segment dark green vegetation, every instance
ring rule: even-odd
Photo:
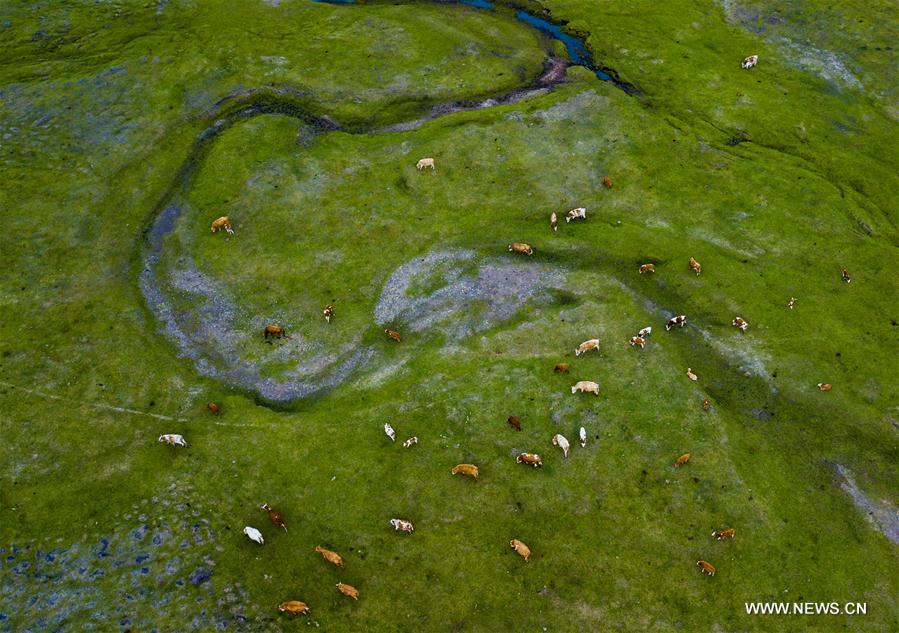
[[[3,474],[0,480],[1,630],[208,630],[225,621],[232,628],[287,630],[306,625],[276,613],[280,600],[304,599],[324,630],[858,630],[895,630],[899,616],[896,547],[843,489],[845,471],[887,520],[899,505],[896,424],[896,155],[895,8],[887,3],[798,3],[785,14],[772,2],[586,4],[548,1],[552,17],[585,35],[597,58],[643,91],[635,98],[575,67],[562,87],[515,105],[449,115],[402,134],[348,134],[415,118],[439,102],[487,97],[527,85],[539,74],[548,44],[505,13],[428,5],[335,7],[304,2],[236,3],[224,6],[54,4],[4,7],[0,19],[0,163],[4,228],[0,242],[0,409]],[[252,347],[255,319],[278,318],[294,332],[327,347],[358,340],[373,356],[338,387],[278,408],[207,377],[168,338],[139,290],[144,234],[201,131],[242,104],[248,90],[266,87],[305,112],[329,117],[346,131],[314,133],[294,117],[265,114],[233,125],[202,155],[164,256],[168,268],[188,259],[239,306],[241,352],[276,376],[297,339]],[[564,283],[534,296],[509,317],[460,340],[450,332],[488,309],[482,302],[460,302],[447,319],[423,330],[401,320],[402,344],[386,342],[372,314],[390,274],[413,258],[454,249],[472,251],[463,279],[502,262],[557,271]],[[866,601],[868,616],[747,617],[744,601]],[[565,461],[549,441],[559,431],[573,442],[582,424],[591,438]],[[548,214],[585,205],[589,220],[549,231]],[[416,278],[413,292],[434,295],[450,270]],[[406,451],[383,436],[384,421],[422,443]],[[346,557],[346,570],[331,569],[312,550],[319,543]],[[265,500],[284,513],[290,532],[275,530],[258,506]],[[600,382],[602,396],[572,396],[567,388],[579,378]],[[539,451],[547,464],[538,471],[513,463],[518,450]],[[628,348],[626,339],[647,324],[655,329],[645,351]],[[449,476],[458,461],[480,465],[480,482]],[[227,212],[237,235],[210,235],[209,222]],[[186,435],[187,449],[163,448],[154,439],[167,431]],[[515,239],[536,245],[533,258],[514,258],[504,250]],[[685,312],[691,321],[684,330],[664,332],[664,315]],[[415,521],[414,535],[394,534],[386,522],[395,515]],[[574,359],[576,343],[598,335],[602,350]],[[262,528],[267,544],[260,549],[239,533],[245,524]],[[534,551],[526,565],[507,546],[514,536]],[[338,579],[360,588],[358,604],[335,592]],[[735,542],[713,542],[712,529],[736,527]],[[423,155],[437,158],[437,173],[414,170]],[[715,578],[699,576],[698,557],[718,566]],[[326,326],[319,309],[333,300],[337,317]],[[739,61],[759,52],[759,68],[742,72]],[[751,323],[745,335],[729,326],[736,314]],[[691,254],[704,264],[700,278],[686,268]],[[504,424],[510,413],[522,417],[520,435]],[[677,472],[671,462],[687,450],[694,458]],[[571,375],[553,375],[552,366],[570,361]],[[657,264],[654,276],[635,273],[648,260]],[[208,400],[222,405],[219,418],[204,410]]]

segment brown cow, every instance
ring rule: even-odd
[[[264,339],[275,338],[281,338],[286,337],[286,332],[284,328],[279,325],[275,324],[265,325],[264,332]]]
[[[817,388],[822,391],[829,391],[832,389],[832,385],[828,383],[817,383]]]
[[[359,596],[359,591],[354,587],[350,585],[340,582],[336,583],[336,588],[344,595],[352,598],[357,601]]]
[[[689,461],[691,457],[691,453],[685,453],[676,460],[674,464],[675,468],[678,468],[684,465]]]
[[[280,612],[286,612],[294,614],[308,614],[310,610],[309,606],[304,602],[296,600],[292,600],[290,601],[282,602],[278,608]]]
[[[552,212],[550,216],[550,225],[553,231],[557,231],[558,224],[557,215],[555,212]]]
[[[602,184],[605,188],[610,189],[612,188],[613,184],[611,178],[608,176],[604,176],[602,179]]]
[[[463,463],[459,464],[452,468],[452,475],[461,474],[477,479],[479,475],[479,471],[478,467],[472,464]]]
[[[846,283],[850,283],[851,282],[851,278],[849,273],[846,269],[842,269],[842,273],[841,274],[842,280],[846,282]]]
[[[220,413],[220,409],[218,405],[217,404],[213,402],[209,402],[208,404],[207,402],[207,408],[212,414],[217,415]]]
[[[688,264],[691,269],[696,272],[697,276],[701,274],[702,267],[700,263],[694,258],[690,257]]]
[[[282,515],[266,503],[263,503],[261,508],[267,512],[272,523],[279,527],[284,528],[286,532],[287,529]]]
[[[704,399],[702,404],[704,412],[705,411],[709,411],[710,409],[710,402],[708,399]]]
[[[220,230],[225,230],[229,234],[233,234],[234,232],[229,220],[228,216],[222,216],[212,222],[211,227],[211,232],[214,233],[218,232]]]
[[[696,564],[701,569],[701,573],[707,573],[711,576],[714,576],[716,572],[716,568],[708,562],[703,560],[698,560]]]
[[[655,273],[655,265],[651,263],[647,263],[640,266],[638,271],[640,274],[649,273]]]
[[[529,556],[531,555],[531,551],[527,545],[517,539],[511,539],[510,544],[511,548],[522,557],[524,558],[525,562],[529,562]]]
[[[735,538],[735,528],[728,528],[721,531],[712,531],[712,537],[720,541],[723,540],[731,540]]]
[[[512,242],[508,247],[509,252],[514,252],[529,255],[533,255],[534,250],[528,243],[524,243]]]
[[[333,308],[331,304],[327,304],[323,309],[323,316],[329,324],[331,318],[333,315]]]
[[[516,416],[512,415],[507,418],[508,425],[518,431],[521,431],[521,424],[520,419]]]
[[[522,463],[531,465],[536,468],[542,466],[542,458],[538,454],[524,453],[520,453],[516,458],[516,462],[520,464]]]
[[[630,346],[635,346],[639,345],[640,348],[643,349],[645,345],[646,341],[643,337],[637,336],[632,336],[629,342]]]
[[[737,316],[732,320],[732,325],[737,328],[744,332],[748,329],[748,322],[741,318],[742,317]]]
[[[554,368],[554,373],[567,373],[571,366],[567,363],[557,363]]]
[[[387,328],[384,333],[392,340],[399,342],[401,341],[400,333],[394,330]]]
[[[320,546],[316,546],[314,550],[322,555],[325,560],[333,564],[338,567],[344,567],[344,561],[342,557],[337,553],[324,548]]]
[[[686,315],[678,315],[666,321],[666,332],[676,326],[683,328],[687,321]]]

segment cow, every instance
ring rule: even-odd
[[[555,212],[552,212],[550,216],[550,225],[553,231],[557,231],[558,226],[557,215]]]
[[[538,454],[524,453],[520,453],[516,458],[516,463],[522,464],[522,463],[531,465],[535,468],[542,466],[542,458]]]
[[[708,399],[704,399],[702,404],[704,412],[705,411],[709,411],[710,409],[710,402]]]
[[[354,587],[350,585],[340,582],[336,583],[336,588],[344,595],[352,598],[357,601],[359,596],[359,591]]]
[[[280,612],[286,612],[294,614],[308,614],[310,610],[309,606],[304,602],[296,600],[292,600],[290,601],[282,602],[278,608]]]
[[[696,381],[698,380],[698,376],[694,373],[693,373],[691,368],[688,367],[687,370],[686,374],[688,378],[692,381]]]
[[[525,562],[529,562],[529,556],[531,555],[531,551],[528,546],[521,541],[517,539],[511,539],[510,544],[511,548],[523,558],[524,558]]]
[[[651,335],[652,333],[652,327],[650,326],[646,326],[648,327],[643,328],[638,332],[637,336],[642,337],[640,338],[645,338]]]
[[[846,282],[846,283],[850,283],[851,282],[851,278],[849,273],[847,269],[842,269],[841,276],[842,280]]]
[[[602,179],[602,185],[607,189],[611,189],[613,185],[611,178],[608,176],[604,176]]]
[[[701,573],[707,573],[711,576],[714,576],[716,572],[716,568],[710,563],[706,561],[702,560],[698,560],[696,564],[701,569]]]
[[[687,321],[686,315],[678,315],[666,321],[666,332],[676,326],[684,327]]]
[[[186,447],[188,445],[182,435],[178,434],[164,434],[158,437],[158,441],[165,444],[174,446],[174,445]]]
[[[571,387],[571,393],[574,394],[579,391],[583,393],[592,393],[597,396],[599,395],[599,386],[597,383],[590,381],[580,381]]]
[[[565,218],[567,223],[572,220],[579,219],[586,219],[586,208],[574,208],[567,212]]]
[[[261,504],[261,508],[267,512],[272,523],[279,527],[282,527],[286,532],[287,529],[282,515],[266,503]]]
[[[384,423],[383,428],[385,433],[394,443],[396,440],[396,436],[395,431],[389,423]]]
[[[820,391],[829,391],[832,389],[832,385],[828,383],[819,383],[818,382],[817,387]]]
[[[691,457],[691,453],[686,453],[677,458],[674,464],[674,468],[678,468],[684,465],[689,461]]]
[[[533,255],[534,250],[529,244],[525,243],[514,242],[508,245],[508,252],[514,252],[529,255]]]
[[[789,309],[791,309],[792,310],[796,302],[796,298],[791,296],[789,301],[788,304]]]
[[[638,270],[638,274],[650,273],[655,273],[655,265],[651,263],[647,263],[640,266]]]
[[[342,557],[337,553],[319,546],[314,547],[314,551],[320,553],[325,560],[329,562],[338,567],[344,567],[344,561]]]
[[[413,532],[414,528],[413,524],[409,521],[397,518],[392,518],[389,523],[396,531],[401,531],[409,533]]]
[[[275,324],[270,324],[265,326],[264,331],[264,339],[275,338],[283,338],[287,336],[285,330],[282,326]]]
[[[478,467],[472,464],[462,463],[463,464],[458,464],[452,468],[452,475],[461,474],[477,479],[479,475],[479,471]]]
[[[222,216],[212,222],[211,227],[211,232],[215,233],[221,230],[225,230],[229,234],[234,234],[232,226],[227,216]]]
[[[521,424],[520,419],[516,416],[512,415],[507,418],[507,422],[509,426],[520,432],[521,430]]]
[[[408,448],[418,443],[419,441],[417,437],[418,436],[412,436],[403,442],[402,446],[405,448]]]
[[[646,341],[643,337],[639,336],[633,336],[628,343],[632,346],[638,346],[642,349],[644,348]]]
[[[563,452],[565,458],[567,458],[569,453],[570,446],[569,442],[565,437],[560,434],[555,434],[552,439],[552,444],[561,448]]]
[[[728,528],[721,531],[713,531],[711,535],[714,539],[715,538],[720,541],[723,540],[731,540],[735,538],[735,528]]]
[[[694,258],[690,257],[688,264],[691,269],[696,272],[697,276],[701,274],[702,267],[700,263]]]
[[[557,363],[554,368],[554,373],[568,373],[570,366],[568,363]]]
[[[732,320],[732,325],[737,328],[744,332],[748,329],[748,322],[741,318],[742,317],[737,316]]]
[[[591,339],[583,342],[576,348],[575,353],[577,357],[591,350],[598,350],[599,345],[600,343],[599,339]]]
[[[423,158],[418,160],[416,164],[416,168],[420,171],[426,168],[431,168],[432,170],[436,170],[435,162],[434,158]]]
[[[758,55],[751,55],[744,59],[741,64],[741,69],[750,69],[756,66],[758,62]]]
[[[326,319],[326,322],[330,323],[330,320],[333,315],[333,308],[331,304],[327,304],[322,310],[324,318]]]
[[[587,440],[587,435],[586,430],[584,427],[580,427],[579,432],[579,436],[580,444],[582,448],[585,448]]]
[[[385,333],[388,337],[390,339],[397,342],[401,342],[401,338],[400,333],[396,331],[389,328],[385,328]]]
[[[217,415],[220,413],[220,408],[216,403],[212,402],[208,402],[206,406],[207,406],[207,408],[212,414]]]
[[[253,541],[260,545],[264,545],[264,540],[260,531],[250,526],[246,526],[243,530],[244,534]]]

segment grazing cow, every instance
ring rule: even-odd
[[[684,327],[687,321],[686,315],[678,315],[666,321],[666,331],[676,326]]]
[[[409,521],[397,518],[395,518],[390,520],[390,526],[394,527],[395,531],[401,531],[409,533],[413,532],[414,530],[413,524]]]
[[[742,317],[737,316],[732,320],[732,325],[737,328],[744,332],[748,329],[748,322],[741,318]]]
[[[791,296],[789,301],[788,303],[788,307],[792,310],[796,302],[796,298]]]
[[[354,587],[350,585],[340,582],[336,583],[336,588],[344,595],[352,598],[357,601],[359,596],[359,591]]]
[[[416,164],[416,168],[420,171],[424,169],[430,167],[432,170],[436,170],[435,162],[434,158],[423,158],[418,160]]]
[[[508,425],[518,431],[521,431],[521,424],[520,419],[516,416],[512,415],[507,418]]]
[[[511,539],[510,544],[511,548],[522,557],[524,558],[525,562],[529,562],[529,556],[531,555],[531,551],[528,546],[521,541],[517,539]]]
[[[713,531],[711,535],[719,541],[724,540],[735,539],[735,528],[728,528],[721,531]]]
[[[513,242],[508,247],[509,252],[515,252],[528,255],[533,255],[534,250],[529,244],[525,243]]]
[[[645,338],[652,334],[652,327],[650,326],[646,326],[648,327],[643,328],[639,331],[637,336],[644,338]]]
[[[675,468],[678,468],[684,465],[689,461],[691,456],[690,453],[686,453],[677,458],[674,464]]]
[[[696,564],[701,569],[701,573],[707,573],[711,576],[714,576],[716,572],[716,568],[710,563],[706,561],[702,560],[698,560]]]
[[[599,386],[597,383],[590,381],[580,381],[570,388],[573,395],[579,391],[583,393],[594,393],[597,397],[599,394]]]
[[[272,523],[279,527],[282,527],[286,532],[287,529],[282,515],[266,503],[261,504],[261,508],[267,512]]]
[[[276,324],[270,324],[265,326],[264,331],[264,339],[275,338],[281,338],[286,337],[286,333],[285,329],[281,326]]]
[[[655,273],[655,265],[651,263],[647,263],[640,266],[638,270],[639,274],[650,273]]]
[[[841,274],[842,280],[846,282],[846,283],[850,283],[851,282],[851,278],[849,273],[846,269],[842,269],[842,273]]]
[[[694,373],[693,373],[691,368],[688,367],[687,370],[686,374],[688,378],[692,381],[696,381],[698,380],[698,376]]]
[[[464,464],[458,464],[452,468],[452,475],[461,474],[477,479],[479,475],[479,471],[478,467],[472,464],[462,463]]]
[[[395,431],[389,423],[385,423],[383,427],[385,433],[394,443],[396,440],[396,436]]]
[[[323,316],[329,324],[331,318],[333,315],[333,308],[331,304],[327,304],[323,309]]]
[[[557,214],[553,211],[550,216],[550,225],[553,231],[557,231],[558,222],[557,219]]]
[[[220,413],[220,409],[218,405],[217,404],[213,402],[209,402],[208,404],[207,402],[207,408],[212,414],[217,415]]]
[[[176,445],[185,447],[188,445],[182,435],[178,434],[162,434],[158,439],[159,443],[164,443],[168,445]]]
[[[702,274],[701,273],[702,267],[700,263],[694,258],[690,257],[688,264],[691,269],[698,275]]]
[[[569,442],[565,437],[560,434],[555,434],[552,439],[552,445],[560,447],[563,451],[564,457],[567,458],[569,453],[570,446]]]
[[[408,448],[418,443],[419,441],[417,437],[418,436],[412,436],[403,442],[402,446],[405,448]]]
[[[702,404],[704,412],[705,411],[709,411],[710,409],[710,402],[708,399],[704,399]]]
[[[215,233],[221,230],[225,230],[229,234],[234,234],[232,226],[227,216],[222,216],[212,222],[211,227],[211,232]]]
[[[538,454],[524,453],[520,453],[516,458],[516,462],[520,464],[529,464],[536,468],[542,466],[542,458]]]
[[[817,383],[817,388],[822,391],[829,391],[832,389],[832,385],[828,383]]]
[[[338,567],[344,567],[344,561],[342,557],[337,553],[319,546],[315,546],[314,550],[322,555],[325,560],[329,562]]]
[[[610,189],[612,188],[613,184],[611,178],[608,176],[604,176],[602,179],[602,184],[605,188]]]
[[[743,60],[741,64],[741,69],[750,69],[756,66],[758,62],[758,55],[751,55]]]
[[[580,427],[579,432],[579,436],[580,444],[583,449],[586,445],[587,439],[586,429],[584,427]]]
[[[576,356],[580,356],[588,351],[596,349],[597,350],[600,343],[599,339],[591,339],[581,343],[576,349],[575,352]]]
[[[390,339],[397,342],[401,342],[401,338],[400,333],[396,331],[389,328],[385,328],[385,333]]]
[[[575,219],[586,219],[586,208],[575,208],[567,212],[565,218],[567,223]]]
[[[639,336],[632,336],[629,342],[630,346],[635,346],[639,345],[640,348],[643,349],[645,345],[646,341],[643,337]]]
[[[571,366],[567,363],[557,363],[554,368],[554,373],[567,373]]]
[[[264,540],[260,531],[255,528],[247,526],[243,529],[243,533],[249,537],[253,541],[260,545],[264,545]]]
[[[296,600],[292,600],[290,601],[282,602],[278,608],[280,612],[286,612],[294,614],[309,614],[310,608],[304,602]]]

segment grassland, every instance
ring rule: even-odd
[[[647,631],[884,631],[899,628],[899,564],[894,536],[897,495],[896,285],[896,148],[895,7],[887,3],[820,3],[706,2],[588,4],[551,0],[530,6],[585,37],[596,58],[641,90],[634,97],[574,66],[565,83],[519,103],[442,116],[409,132],[363,133],[420,116],[439,102],[485,99],[533,84],[552,45],[507,12],[425,4],[339,7],[308,2],[134,5],[51,3],[3,7],[0,58],[0,201],[6,229],[0,237],[0,420],[2,424],[0,630],[292,630],[308,624],[276,613],[280,600],[305,599],[314,623],[333,631]],[[240,358],[276,381],[325,350],[366,349],[369,355],[339,385],[290,402],[273,402],[211,373],[182,353],[140,290],[148,228],[174,191],[182,209],[155,268],[182,322],[202,331],[204,303],[172,281],[192,270],[234,307],[226,338]],[[375,314],[393,272],[419,256],[459,251],[470,253],[458,269],[424,270],[407,298],[459,294],[451,311],[424,329],[398,311],[399,346],[385,340]],[[520,276],[542,269],[553,279],[501,319],[454,287],[497,268]],[[295,111],[328,118],[342,129],[326,132],[285,113],[247,117],[220,133],[181,179],[198,135],[263,89]],[[867,601],[867,616],[748,617],[744,601]],[[590,438],[566,460],[549,443],[557,431],[573,440],[583,424]],[[548,230],[548,213],[586,206],[589,220]],[[283,322],[295,338],[269,346],[259,340],[259,323]],[[346,570],[330,569],[311,549],[320,543],[345,555]],[[384,421],[422,443],[406,451],[383,436]],[[265,500],[285,514],[290,531],[278,532],[258,507]],[[579,378],[599,381],[602,396],[572,396],[567,388]],[[847,492],[846,473],[879,515],[871,521]],[[544,454],[544,469],[524,469],[513,461],[521,449]],[[175,451],[154,442],[165,431],[185,434],[189,448]],[[646,324],[655,329],[645,351],[631,349],[626,340]],[[236,236],[210,235],[208,222],[227,212]],[[458,461],[481,466],[478,482],[449,476]],[[536,245],[533,258],[513,258],[504,248],[513,240]],[[396,515],[415,521],[414,535],[394,534],[386,522]],[[602,351],[574,359],[576,343],[597,335]],[[245,524],[262,528],[267,542],[261,549],[239,533]],[[689,327],[665,333],[665,315],[686,312]],[[338,578],[361,589],[357,604],[333,590]],[[507,546],[515,536],[535,553],[526,565]],[[735,542],[714,542],[710,531],[735,526]],[[752,52],[761,56],[759,68],[741,72],[738,62]],[[421,156],[437,158],[436,174],[414,169]],[[698,574],[698,557],[718,566],[714,579]],[[729,325],[738,313],[751,324],[744,335]],[[330,326],[319,315],[330,301],[338,312]],[[523,419],[520,435],[504,424],[511,413]],[[691,255],[704,264],[699,278],[685,266]],[[680,471],[671,462],[688,450],[694,458]],[[552,374],[556,362],[571,362],[571,375]],[[654,276],[635,272],[647,260],[657,264]],[[221,416],[208,415],[207,401],[221,404]]]

